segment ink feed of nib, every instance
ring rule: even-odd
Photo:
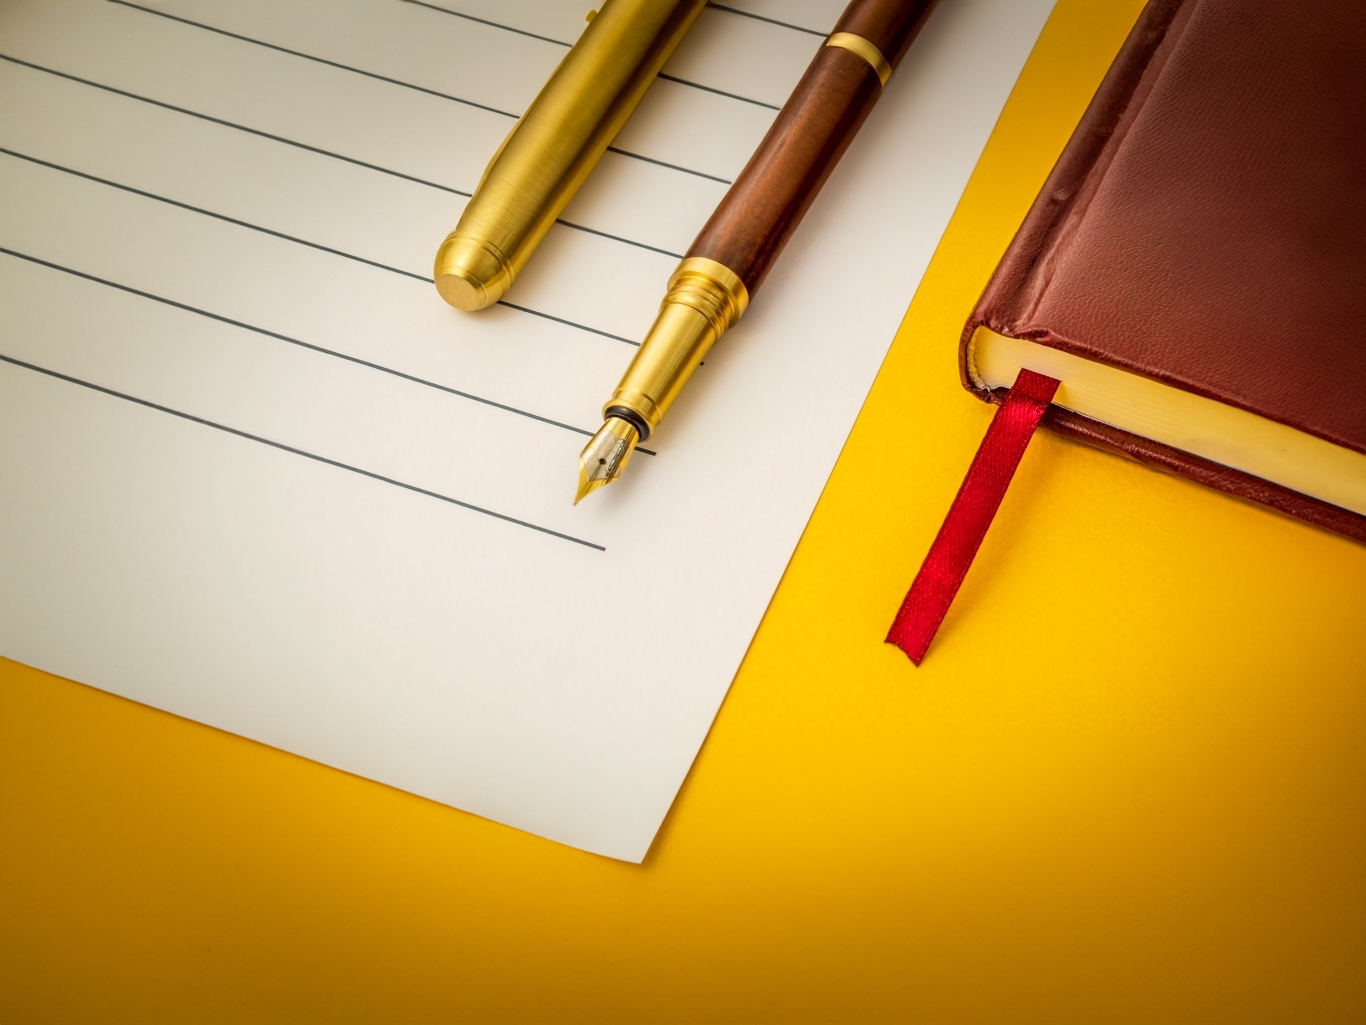
[[[574,501],[576,505],[588,494],[618,478],[629,460],[639,439],[639,433],[636,427],[625,420],[610,416],[585,447],[580,455],[578,487]]]

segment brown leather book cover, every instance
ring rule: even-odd
[[[959,353],[964,385],[993,401],[1001,397],[972,383],[967,365],[968,345],[978,327],[1051,347],[1240,408],[1355,452],[1366,453],[1366,4],[1336,0],[1150,0],[969,319]],[[1054,406],[1044,425],[1366,542],[1366,516]]]

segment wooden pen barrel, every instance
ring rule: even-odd
[[[810,65],[753,156],[713,214],[671,278],[657,318],[603,411],[605,419],[625,421],[633,429],[626,441],[618,437],[602,442],[629,446],[650,436],[710,348],[739,318],[875,102],[893,68],[909,47],[935,0],[853,0]],[[610,468],[592,480],[612,479],[625,460],[614,456]]]
[[[935,0],[854,0],[845,11],[826,45],[821,48],[760,145],[692,245],[686,256],[710,259],[736,273],[752,297],[879,96],[884,80],[871,62],[881,55],[886,73],[901,60]],[[839,43],[840,33],[852,34],[872,44],[874,52],[864,55]]]

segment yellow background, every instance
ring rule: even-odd
[[[992,414],[958,385],[954,357],[963,320],[1138,12],[1137,0],[1061,0],[1011,98],[692,774],[643,867],[588,855],[53,677],[0,661],[0,1017],[5,1021],[1097,1021],[1362,1021],[1366,1008],[1366,548],[1123,460],[1042,433],[1033,444],[976,563],[922,669],[880,641]]]

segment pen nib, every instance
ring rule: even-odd
[[[578,488],[574,502],[575,506],[588,494],[617,479],[624,469],[639,439],[639,433],[634,425],[618,417],[609,417],[580,454]]]

